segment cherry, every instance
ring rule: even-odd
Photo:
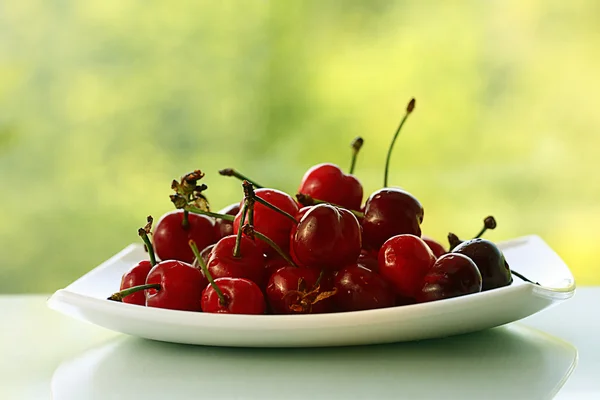
[[[482,291],[484,291],[510,285],[513,280],[510,268],[502,253],[494,243],[485,239],[477,238],[461,243],[452,250],[452,253],[456,253],[464,255],[468,257],[475,263],[481,274],[483,282],[482,285]]]
[[[302,211],[299,222],[292,229],[290,239],[290,246],[295,256],[302,265],[329,270],[337,270],[349,264],[355,263],[361,251],[361,230],[357,219],[350,211],[327,204],[319,204]]]
[[[255,231],[261,233],[269,238],[285,251],[289,250],[289,237],[291,229],[296,223],[294,216],[298,211],[298,207],[294,199],[287,194],[278,190],[262,188],[255,191],[256,199],[256,204],[254,208],[254,212],[253,221],[249,222],[254,227]],[[257,244],[261,251],[268,255],[274,254],[274,250],[267,244],[259,241]],[[236,216],[234,222],[234,232],[237,234],[242,225],[240,225],[241,211]],[[277,211],[273,208],[283,211],[287,216]]]
[[[423,208],[418,200],[409,193],[401,189],[395,188],[383,188],[373,193],[366,202],[364,216],[362,223],[364,247],[373,250],[378,250],[385,241],[394,236],[402,234],[410,234],[416,236],[421,236],[420,224],[422,223],[424,214]]]
[[[245,314],[256,315],[264,314],[266,310],[266,306],[264,297],[259,287],[253,282],[247,279],[239,278],[231,278],[227,277],[223,278],[213,279],[206,265],[193,241],[190,241],[189,244],[199,263],[202,271],[206,277],[208,284],[202,293],[201,303],[201,307],[204,312],[211,313]]]
[[[263,281],[265,272],[265,258],[257,243],[247,237],[243,236],[240,239],[240,246],[239,256],[234,256],[234,250],[236,246],[236,236],[232,235],[219,240],[212,251],[207,265],[210,273],[216,279],[223,277],[240,278],[246,278],[259,284]]]
[[[445,299],[480,292],[482,289],[482,277],[476,265],[469,257],[456,253],[448,253],[438,258],[424,278],[422,287],[417,294],[416,299],[419,303]]]
[[[146,284],[156,284],[160,285],[160,289],[149,289],[146,294],[146,306],[179,310],[196,311],[201,311],[201,297],[203,288],[209,283],[200,270],[187,263],[175,260],[168,260],[158,263],[150,272],[146,280]]]
[[[278,269],[270,278],[266,290],[267,299],[271,310],[276,314],[293,314],[322,313],[331,311],[331,303],[328,299],[335,294],[327,277],[321,277],[321,282],[319,279],[321,273],[317,270],[312,268],[299,268],[289,266]]]
[[[205,263],[209,263],[208,262],[212,253],[212,250],[215,246],[215,244],[212,244],[206,247],[199,253]],[[197,268],[200,268],[200,264],[196,258],[194,258],[194,261],[192,265]]]
[[[364,249],[362,249],[357,261],[357,263],[361,266],[374,272],[378,272],[378,252]]]
[[[217,240],[230,235],[234,234],[233,221],[217,218],[215,224],[215,237]],[[224,208],[217,213],[222,214],[235,216],[240,210],[240,206],[237,202]]]
[[[378,258],[379,266],[379,273],[393,285],[398,296],[414,299],[421,288],[423,278],[427,273],[436,260],[431,250],[423,240],[416,236],[404,234],[395,236],[387,240],[380,249]]]
[[[188,240],[194,240],[201,249],[216,242],[214,223],[212,218],[202,215],[191,213],[187,216],[186,211],[176,210],[162,216],[155,227],[153,239],[155,251],[158,257],[162,260],[177,260],[192,263],[194,259],[194,255],[187,244]]]
[[[338,271],[334,279],[334,286],[338,291],[332,298],[336,306],[339,311],[356,311],[390,307],[395,306],[395,295],[394,290],[390,284],[378,274],[360,265],[355,264],[344,268]]]
[[[497,222],[493,216],[489,216],[484,219],[484,226],[474,238],[474,239],[479,238],[488,230],[494,230],[497,226]],[[452,250],[461,243],[464,242],[457,237],[454,233],[448,233],[448,239],[450,246],[450,250]]]
[[[438,258],[447,253],[445,249],[439,242],[434,239],[427,236],[421,236],[422,240],[427,244],[432,251],[436,258]]]

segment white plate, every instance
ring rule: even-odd
[[[76,318],[119,332],[160,341],[215,346],[260,347],[310,347],[355,345],[399,342],[441,337],[482,330],[519,320],[573,296],[575,289],[575,281],[567,266],[553,250],[538,236],[527,236],[499,244],[511,268],[540,283],[542,287],[523,282],[516,277],[510,286],[476,294],[423,304],[355,312],[308,315],[271,315],[257,316],[214,314],[158,309],[108,301],[106,297],[117,290],[123,273],[146,256],[141,245],[131,245],[66,288],[58,291],[48,300],[49,307]]]

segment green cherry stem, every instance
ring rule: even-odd
[[[147,234],[151,231],[151,227],[153,220],[152,216],[148,216],[147,218],[148,224],[144,227],[139,229],[138,232],[139,236],[141,237],[147,248],[150,260],[151,265],[155,267],[156,263],[157,263],[153,246]]]
[[[356,210],[351,210],[343,207],[334,203],[329,202],[313,198],[312,196],[300,193],[299,192],[296,196],[297,201],[304,206],[310,206],[318,204],[328,204],[339,208],[343,208],[353,213],[356,217],[360,218],[364,218],[364,213]]]
[[[405,122],[414,109],[415,105],[415,100],[413,97],[408,104],[406,110],[406,112],[399,125],[394,135],[391,143],[389,147],[386,159],[384,177],[384,187],[388,187],[388,178],[390,161],[393,147],[400,132]]]
[[[252,226],[254,225],[254,206],[256,199],[254,188],[251,182],[244,180],[242,184],[244,191],[245,199],[248,203],[248,214],[247,216],[248,224]]]
[[[201,256],[196,244],[193,240],[189,240],[189,245],[196,258],[201,269],[207,279],[217,294],[220,302],[222,306],[226,306],[227,301],[224,295],[221,290],[215,282],[206,265],[206,264]]]
[[[364,139],[361,137],[356,137],[351,143],[352,150],[352,154],[351,165],[349,170],[349,174],[353,174],[354,173],[357,157],[358,154],[360,150],[364,143]]]
[[[146,284],[144,285],[140,285],[131,287],[115,293],[106,299],[108,300],[122,302],[122,299],[127,296],[143,290],[152,289],[161,290],[161,284]]]
[[[265,187],[261,185],[235,170],[235,169],[231,168],[227,168],[225,169],[219,170],[219,174],[223,176],[232,176],[240,180],[249,182],[256,188],[261,188]]]
[[[254,198],[256,202],[257,202],[279,213],[283,215],[297,224],[297,221],[295,217],[285,211],[274,205],[257,196],[254,197]]]
[[[234,246],[233,256],[237,258],[241,257],[241,244],[242,230],[248,211],[248,202],[246,199],[241,210],[241,217],[240,219],[238,232],[236,237],[235,248]]]
[[[204,215],[229,221],[234,221],[235,217],[236,216],[225,214],[221,214],[203,210],[193,206],[187,205],[182,208],[186,211],[197,214]]]
[[[293,261],[276,243],[266,236],[261,233],[257,231],[250,225],[246,224],[243,228],[243,233],[247,236],[251,238],[256,237],[260,240],[268,244],[272,248],[288,263],[292,266],[297,268],[298,266]]]

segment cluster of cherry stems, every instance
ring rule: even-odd
[[[412,98],[394,136],[386,160],[384,187],[371,195],[363,206],[363,187],[353,173],[357,154],[364,141],[359,137],[352,142],[353,154],[350,174],[345,174],[338,166],[326,163],[313,166],[304,175],[295,199],[282,191],[263,187],[232,169],[220,170],[221,175],[233,176],[243,180],[244,199],[216,213],[210,212],[202,192],[207,187],[197,183],[205,175],[197,170],[172,183],[175,194],[170,198],[178,209],[161,217],[152,233],[152,217],[139,233],[146,245],[150,260],[141,261],[124,274],[119,291],[108,299],[134,304],[177,310],[240,314],[285,314],[343,312],[374,309],[441,300],[510,285],[513,281],[511,271],[501,252],[493,242],[479,238],[488,229],[495,229],[496,223],[492,216],[484,219],[484,227],[474,239],[462,242],[453,234],[449,234],[450,252],[434,240],[420,235],[424,212],[421,203],[406,190],[386,185],[391,151],[405,121],[416,105]]]

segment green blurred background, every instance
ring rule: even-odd
[[[366,140],[356,169],[367,194],[381,186],[385,151],[409,98],[415,96],[418,106],[407,123],[394,154],[391,181],[415,194],[425,206],[424,233],[443,240],[449,229],[466,238],[479,230],[483,216],[495,214],[499,227],[487,237],[497,241],[534,233],[541,235],[567,262],[581,285],[600,284],[597,263],[600,218],[599,137],[600,119],[600,2],[596,1],[364,1],[199,1],[100,0],[14,1],[0,3],[0,292],[53,292],[139,238],[136,233],[148,213],[157,217],[173,208],[169,200],[171,180],[197,167],[205,171],[213,210],[240,200],[240,183],[217,175],[217,169],[234,166],[264,184],[294,193],[306,168],[325,160],[348,168],[351,138],[361,134]]]

